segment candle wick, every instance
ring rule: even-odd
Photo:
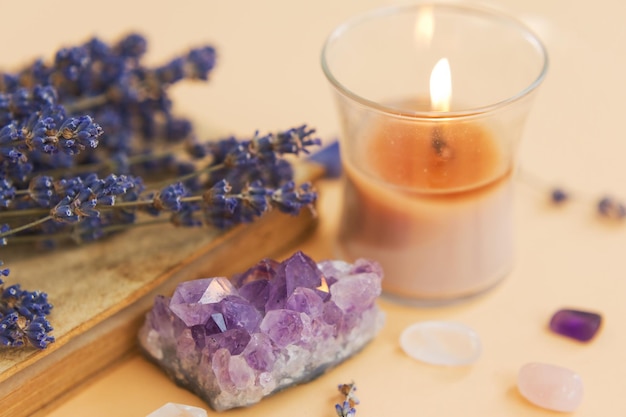
[[[447,142],[443,139],[439,128],[435,127],[433,131],[431,140],[431,144],[437,155],[439,157],[444,160],[449,160],[452,156],[452,151],[449,146]]]

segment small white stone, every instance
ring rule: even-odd
[[[462,323],[443,321],[427,321],[416,323],[406,328],[401,335],[400,342],[402,348],[406,354],[413,358],[430,364],[439,365],[458,366],[471,364],[478,359],[482,351],[482,345],[478,334],[472,329]]]
[[[172,403],[166,403],[165,405],[154,411],[145,417],[208,417],[207,411],[201,408],[196,407],[182,404]]]

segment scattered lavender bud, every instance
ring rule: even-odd
[[[554,188],[551,192],[550,194],[551,200],[554,204],[561,204],[565,202],[569,199],[569,194],[562,189],[560,188]]]
[[[597,210],[599,215],[606,218],[618,220],[624,219],[626,216],[626,206],[621,202],[611,197],[606,196],[600,199],[597,204]]]
[[[352,417],[356,415],[356,409],[353,407],[351,407],[349,401],[345,401],[341,404],[336,404],[335,406],[337,415],[340,417]]]
[[[360,403],[359,402],[358,398],[355,396],[356,386],[353,382],[349,384],[341,384],[337,387],[341,393],[345,398],[342,403],[335,404],[335,409],[338,417],[354,417],[356,414],[356,410],[355,406]]]

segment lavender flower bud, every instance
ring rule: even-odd
[[[13,186],[11,182],[5,179],[0,178],[0,207],[8,208],[15,197],[15,193],[16,189]]]
[[[66,196],[52,209],[50,214],[53,220],[57,222],[71,224],[77,223],[80,219],[80,216],[75,212],[75,208],[70,197]]]
[[[214,68],[216,59],[216,52],[214,48],[210,46],[191,50],[187,57],[187,61],[191,70],[190,77],[204,80],[207,80],[209,72]]]
[[[310,183],[303,184],[298,188],[296,188],[294,182],[290,181],[274,191],[271,197],[272,204],[281,211],[290,214],[294,215],[298,214],[303,207],[311,205],[316,199],[316,195]]]
[[[75,47],[71,48],[64,48],[58,51],[55,58],[55,66],[60,72],[64,78],[70,81],[76,81],[78,78],[81,72],[87,65],[89,61],[89,57],[87,51],[84,47]]]
[[[180,211],[182,207],[181,199],[189,194],[181,182],[166,186],[163,190],[154,197],[154,206],[159,210],[166,210],[174,212]]]
[[[133,33],[128,35],[117,44],[114,48],[117,53],[122,56],[137,59],[141,57],[145,53],[147,49],[147,41],[141,34]]]

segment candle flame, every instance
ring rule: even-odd
[[[431,106],[433,110],[445,112],[450,110],[450,104],[452,92],[452,86],[450,66],[447,58],[442,58],[437,63],[432,70],[430,78],[430,86]]]
[[[433,35],[435,27],[435,23],[433,13],[433,8],[430,6],[424,6],[420,11],[417,16],[415,27],[415,39],[418,44],[422,44],[427,45],[431,42]]]

